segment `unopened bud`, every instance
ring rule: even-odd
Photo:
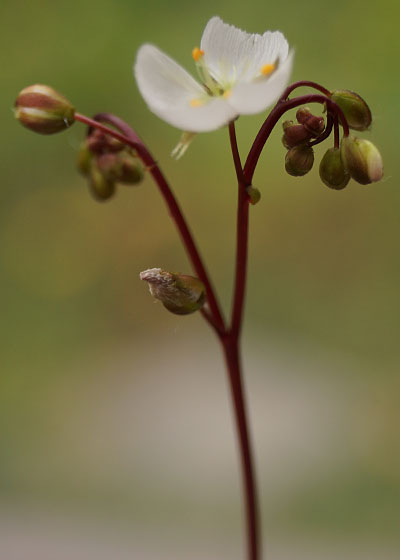
[[[343,138],[341,144],[341,155],[344,164],[352,178],[361,184],[367,184],[379,181],[383,175],[383,163],[381,155],[379,151],[374,144],[367,140],[358,138],[351,136]]]
[[[116,153],[105,153],[96,157],[97,165],[102,174],[108,179],[118,182],[131,185],[140,183],[144,176],[143,171],[137,159],[129,153],[123,152]]]
[[[341,156],[341,151],[337,148],[329,148],[320,161],[319,173],[322,181],[329,187],[336,190],[340,190],[346,187],[350,179],[350,175],[344,166]]]
[[[143,170],[138,161],[132,154],[124,152],[120,154],[120,167],[119,172],[117,176],[117,180],[124,184],[131,185],[135,185],[140,183],[143,179],[144,175]]]
[[[312,134],[301,124],[288,124],[290,121],[286,121],[283,125],[284,133],[282,138],[282,142],[284,146],[288,149],[311,140]]]
[[[99,154],[122,151],[125,147],[124,144],[119,140],[108,134],[103,133],[101,130],[96,129],[87,137],[86,141],[89,148],[93,153]]]
[[[59,132],[68,128],[74,123],[75,110],[71,103],[63,96],[51,87],[44,85],[36,84],[23,89],[19,94],[16,100],[14,113],[16,117],[22,125],[37,133],[46,134],[51,134]]]
[[[314,153],[312,148],[306,145],[300,145],[292,148],[287,152],[285,160],[285,168],[288,174],[295,176],[302,176],[309,172],[313,166],[314,158]]]
[[[308,107],[302,107],[297,110],[296,117],[299,123],[303,125],[308,132],[314,137],[319,136],[323,131],[325,127],[324,118],[320,116],[313,115]]]
[[[115,183],[103,175],[97,166],[96,162],[93,161],[90,170],[89,179],[89,183],[90,189],[94,197],[99,201],[105,201],[111,198],[115,192]]]
[[[344,114],[348,123],[349,127],[358,131],[362,131],[366,130],[370,127],[372,120],[372,116],[369,107],[363,98],[356,93],[348,90],[334,90],[331,94],[331,99],[340,107]]]
[[[197,278],[187,275],[170,273],[159,268],[153,268],[140,273],[140,279],[148,282],[150,292],[155,298],[160,300],[166,309],[175,314],[184,315],[192,313],[198,310],[204,305],[206,298],[204,285]]]
[[[77,166],[79,171],[85,176],[89,174],[91,166],[92,154],[89,149],[87,145],[86,141],[83,141],[80,146],[78,153],[77,160]]]
[[[246,188],[250,200],[250,204],[254,205],[258,203],[260,201],[261,197],[261,192],[256,188],[251,185]]]

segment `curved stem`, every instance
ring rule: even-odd
[[[195,243],[191,232],[171,189],[156,162],[146,147],[137,135],[124,121],[113,115],[106,113],[101,113],[95,116],[95,119],[91,119],[76,112],[75,119],[87,125],[92,128],[96,128],[118,139],[136,150],[143,163],[148,169],[156,183],[167,205],[170,215],[174,222],[180,234],[183,243],[193,267],[196,273],[205,286],[207,295],[207,299],[210,309],[210,315],[205,316],[208,321],[212,323],[213,327],[220,333],[225,332],[225,323],[211,283],[199,252]],[[118,128],[124,134],[121,134],[115,130],[105,126],[96,119],[100,120]]]
[[[229,376],[229,382],[234,411],[236,429],[238,437],[244,493],[246,514],[247,544],[247,556],[248,560],[260,560],[259,520],[256,487],[247,419],[242,380],[238,337],[231,335],[222,340],[223,349]]]
[[[330,111],[338,116],[342,124],[344,136],[349,136],[349,129],[347,121],[343,112],[338,105],[329,98],[319,94],[312,94],[297,97],[293,99],[279,101],[268,116],[261,128],[249,152],[244,168],[244,176],[247,184],[251,184],[255,169],[263,148],[275,125],[285,112],[289,110],[304,104],[314,103],[325,104]]]
[[[328,89],[317,83],[312,81],[303,80],[295,82],[287,87],[281,96],[279,100],[280,101],[286,100],[292,91],[300,87],[310,87],[319,91],[325,95],[330,97],[331,93]]]

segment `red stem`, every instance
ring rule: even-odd
[[[235,282],[230,331],[236,336],[239,336],[242,325],[243,312],[246,287],[248,248],[249,210],[249,197],[246,188],[247,186],[245,180],[238,150],[234,122],[229,123],[229,131],[232,151],[238,183],[237,229],[236,248]]]
[[[223,347],[229,379],[230,388],[234,410],[236,430],[238,438],[245,503],[247,538],[247,556],[248,560],[259,560],[260,556],[259,521],[257,497],[252,455],[247,420],[246,408],[244,399],[239,350],[239,338],[231,334],[221,339]]]
[[[319,91],[325,95],[329,97],[332,93],[327,89],[318,83],[311,81],[303,80],[295,82],[287,87],[281,96],[279,100],[280,101],[286,100],[292,91],[300,87],[310,87],[315,89]]]
[[[199,252],[195,243],[191,232],[171,189],[156,162],[146,147],[137,135],[124,121],[113,115],[105,113],[101,113],[95,116],[95,119],[99,119],[121,130],[123,134],[81,114],[75,113],[75,119],[87,125],[92,128],[96,128],[120,140],[136,150],[143,163],[148,169],[156,183],[167,205],[170,215],[174,222],[180,234],[183,243],[193,267],[196,273],[205,286],[207,295],[207,299],[210,309],[210,315],[204,312],[203,315],[218,333],[225,333],[225,323],[211,283]]]

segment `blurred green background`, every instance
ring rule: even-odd
[[[209,17],[215,15],[250,32],[281,29],[297,53],[292,79],[314,79],[329,88],[349,88],[366,97],[374,116],[373,130],[365,135],[382,149],[386,175],[381,183],[364,187],[353,182],[342,192],[331,191],[320,183],[317,166],[303,180],[284,174],[284,153],[278,126],[261,158],[254,183],[262,192],[262,202],[252,209],[249,278],[244,344],[246,379],[260,486],[266,557],[272,560],[394,559],[399,557],[400,512],[399,381],[400,192],[396,175],[398,104],[399,4],[393,0],[355,0],[234,3],[220,0],[199,3],[119,0],[56,3],[43,0],[22,5],[3,0],[0,7],[2,88],[0,92],[2,181],[0,215],[1,347],[0,436],[0,552],[1,560],[128,559],[243,559],[240,480],[224,368],[217,343],[200,316],[176,317],[155,304],[137,275],[150,266],[190,273],[189,265],[163,203],[149,177],[139,188],[120,188],[114,200],[102,205],[91,198],[84,180],[75,170],[76,152],[85,131],[79,123],[66,133],[50,137],[36,136],[13,121],[12,106],[19,90],[33,83],[48,83],[66,95],[83,114],[112,111],[131,123],[152,150],[172,184],[198,240],[226,311],[231,297],[233,265],[236,188],[226,129],[198,136],[181,162],[168,157],[180,134],[150,113],[138,93],[131,70],[137,48],[144,42],[153,42],[191,70],[191,54]],[[243,158],[264,118],[258,115],[239,119],[236,130]],[[317,162],[328,145],[316,149]]]

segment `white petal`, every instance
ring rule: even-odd
[[[139,49],[134,70],[139,90],[150,109],[158,116],[170,124],[182,130],[193,132],[202,132],[214,130],[226,124],[236,116],[236,111],[222,98],[208,98],[202,86],[192,78],[192,76],[173,60],[153,45],[145,44]],[[204,105],[193,107],[190,102],[199,98],[205,100]]]
[[[254,114],[262,111],[275,102],[283,92],[289,80],[292,66],[293,51],[288,57],[269,78],[261,78],[252,82],[243,82],[239,83],[232,89],[231,94],[228,100],[230,104],[236,110],[238,114]]]
[[[249,81],[259,74],[261,67],[265,64],[270,64],[279,59],[280,65],[287,58],[289,49],[287,41],[281,32],[277,31],[273,32],[267,31],[263,35],[255,34],[250,34],[224,22],[218,17],[212,17],[207,24],[201,40],[201,48],[204,52],[204,60],[210,72],[217,81],[223,83],[227,80],[232,82],[239,81]]]

